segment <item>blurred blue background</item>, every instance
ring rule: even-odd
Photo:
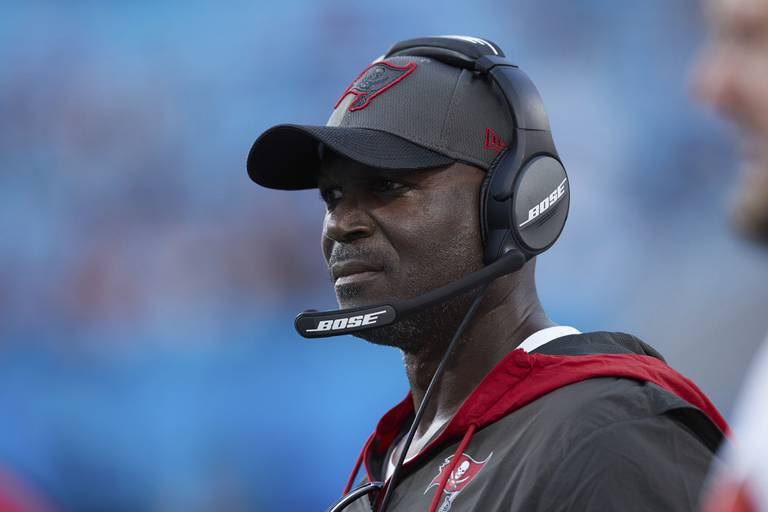
[[[279,122],[324,123],[340,93],[365,66],[397,40],[431,34],[472,34],[493,40],[534,79],[546,101],[556,142],[572,180],[572,212],[562,240],[539,261],[541,299],[554,320],[584,330],[619,330],[636,334],[657,347],[677,369],[695,380],[728,415],[744,369],[768,326],[764,305],[768,297],[766,258],[730,233],[722,207],[738,162],[729,130],[687,98],[687,70],[703,34],[696,0],[629,2],[602,0],[387,2],[285,0],[281,2],[143,1],[3,1],[0,19],[0,433],[0,462],[63,511],[320,511],[338,496],[360,447],[382,413],[407,393],[399,353],[351,338],[305,342],[293,332],[292,319],[299,310],[336,305],[318,245],[323,208],[316,191],[290,193],[258,189],[245,175],[245,156],[256,135]]]

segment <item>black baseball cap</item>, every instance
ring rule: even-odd
[[[362,71],[344,91],[336,103],[329,119],[324,126],[281,124],[268,129],[254,143],[248,156],[247,169],[252,181],[269,188],[292,190],[315,188],[322,155],[327,148],[370,167],[414,170],[442,167],[460,161],[486,169],[513,138],[514,123],[505,99],[498,86],[487,77],[423,56],[395,56],[378,59]]]

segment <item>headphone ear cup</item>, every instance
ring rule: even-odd
[[[563,229],[568,215],[570,198],[570,193],[567,175],[563,166],[559,160],[551,156],[538,156],[527,162],[520,171],[517,177],[513,196],[511,229],[515,240],[524,250],[532,255],[540,254],[555,243]]]

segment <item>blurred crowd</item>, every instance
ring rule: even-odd
[[[420,35],[463,32],[496,41],[536,81],[548,109],[556,142],[571,177],[573,195],[571,217],[559,245],[541,258],[539,280],[542,299],[554,320],[585,330],[622,330],[636,334],[658,348],[680,370],[694,379],[728,413],[745,366],[764,333],[760,307],[768,297],[758,278],[768,275],[758,256],[731,235],[723,219],[721,200],[736,158],[727,129],[687,100],[687,68],[703,31],[697,2],[548,1],[415,3],[290,0],[282,3],[244,2],[5,2],[0,24],[0,368],[0,463],[38,489],[59,510],[169,511],[318,510],[334,499],[373,420],[407,392],[398,354],[351,339],[322,342],[301,341],[292,330],[292,317],[304,308],[335,305],[318,245],[323,206],[315,190],[297,195],[259,189],[245,175],[245,157],[253,139],[266,128],[279,122],[324,123],[336,99],[360,70],[397,40]]]

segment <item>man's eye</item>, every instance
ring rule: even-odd
[[[402,191],[407,187],[402,183],[387,179],[381,179],[374,182],[374,187],[375,191],[380,192],[393,192]]]
[[[333,204],[339,200],[340,200],[342,196],[342,192],[340,188],[325,188],[320,190],[320,195],[322,200],[328,205]]]

